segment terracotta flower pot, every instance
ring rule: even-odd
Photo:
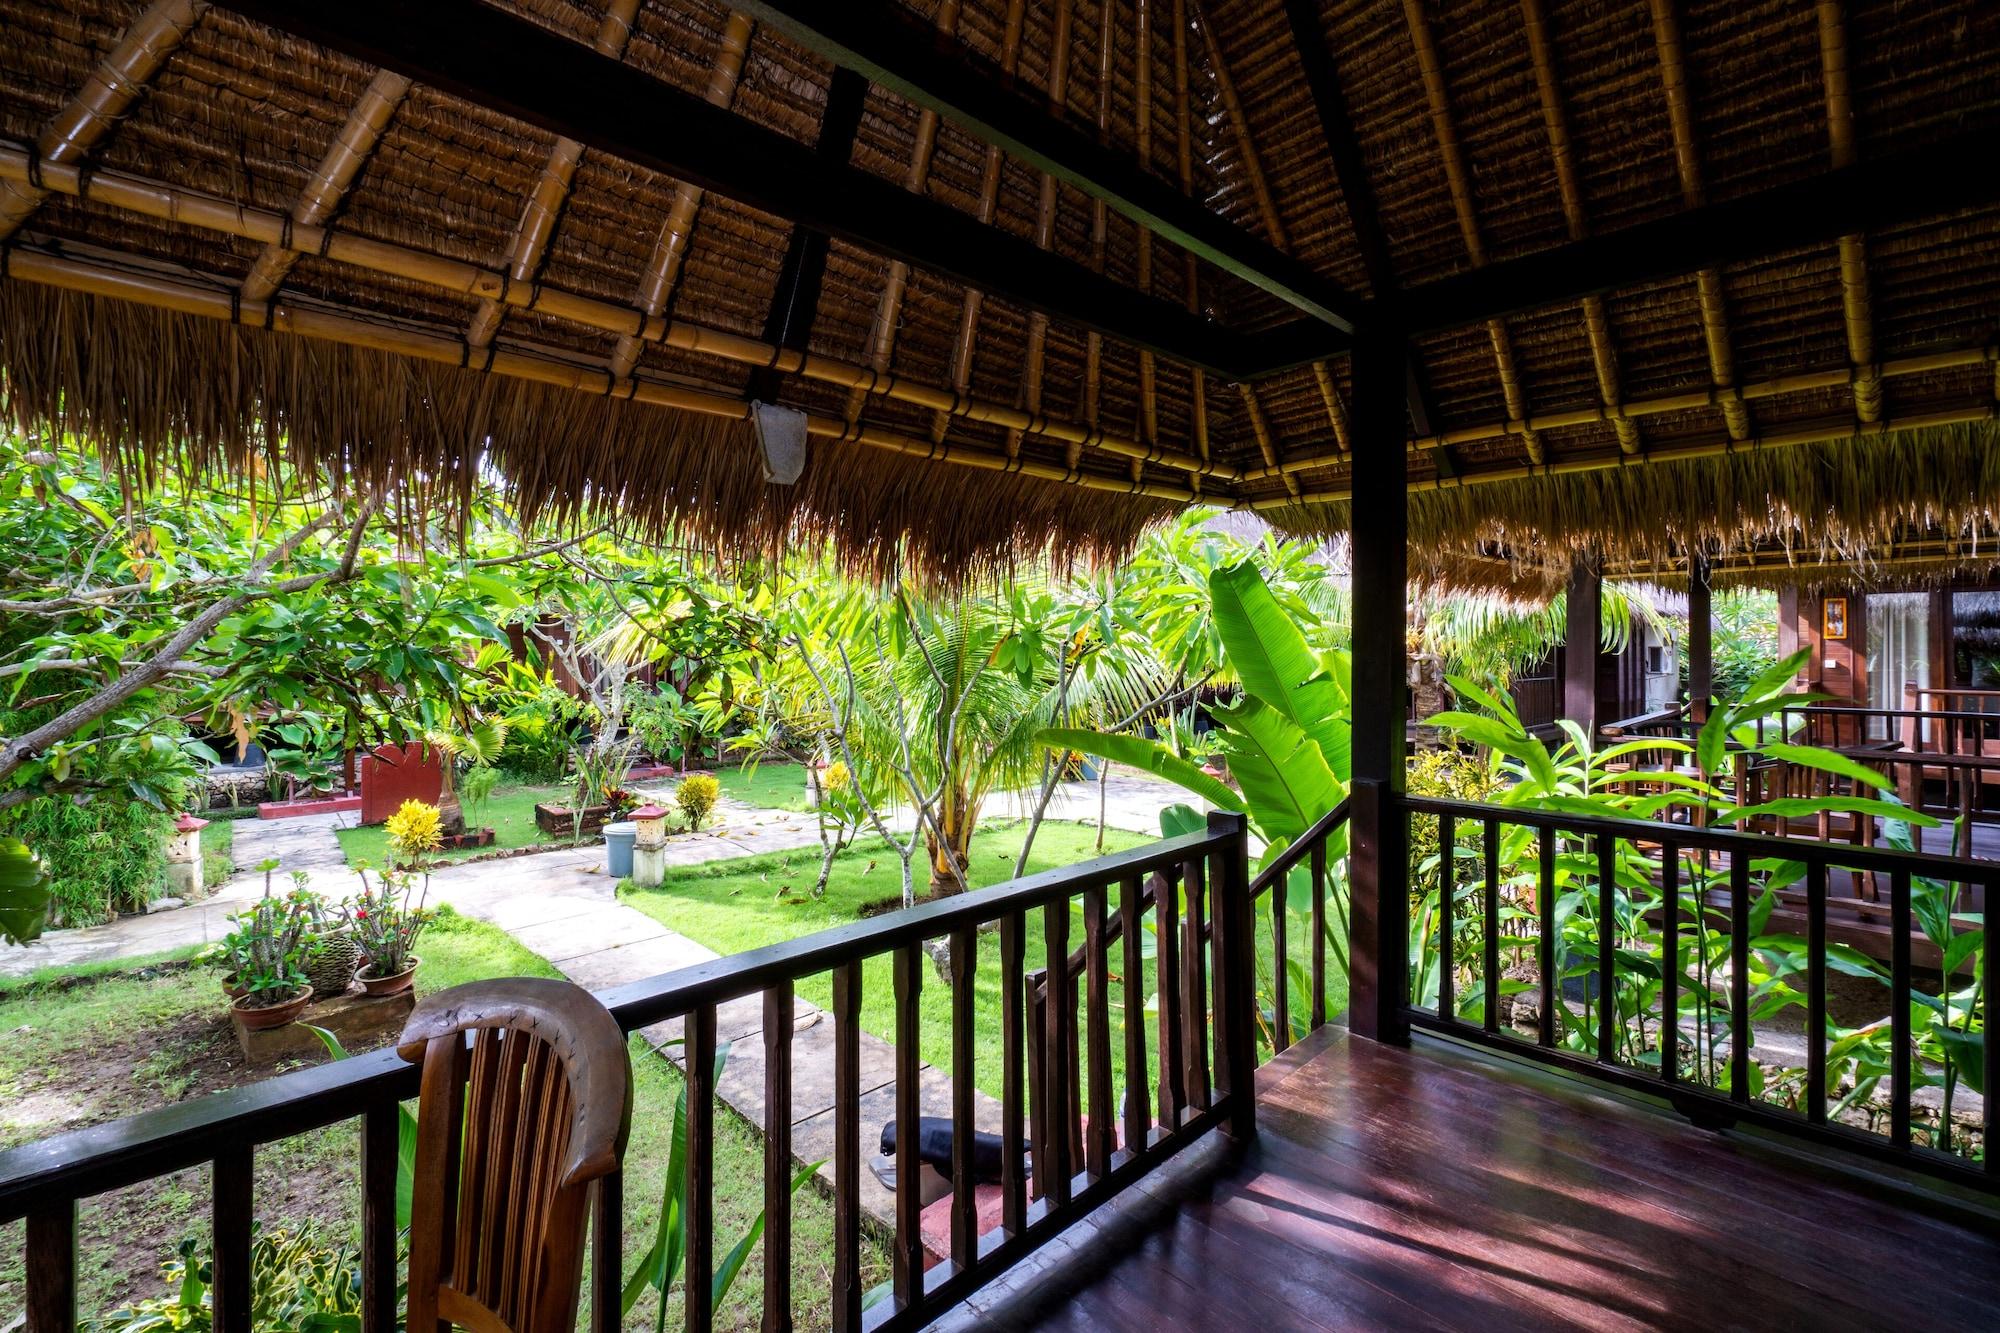
[[[421,963],[421,958],[412,955],[406,969],[393,975],[379,978],[370,975],[369,969],[365,967],[356,974],[367,996],[388,996],[402,993],[413,985],[415,973]]]
[[[221,980],[221,985],[227,997],[233,1001],[242,997],[248,993],[247,988],[238,982],[233,972],[224,975]]]
[[[294,1021],[302,1014],[312,997],[311,986],[307,984],[300,987],[293,998],[277,1004],[254,1007],[247,1006],[245,1001],[254,997],[247,994],[232,1001],[232,1016],[247,1030],[256,1031],[284,1026]]]

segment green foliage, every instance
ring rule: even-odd
[[[142,910],[160,892],[165,872],[165,844],[171,821],[162,809],[112,792],[102,792],[85,800],[63,795],[34,798],[0,815],[0,832],[22,840],[40,856],[47,870],[54,924],[73,927],[104,922],[114,913]]]
[[[265,1007],[290,1001],[308,981],[305,967],[317,945],[324,911],[323,900],[305,888],[306,875],[294,873],[294,890],[279,897],[269,893],[252,903],[248,910],[229,916],[232,928],[220,944],[237,987],[245,993],[247,1007]]]
[[[51,886],[53,878],[45,863],[26,843],[15,837],[0,838],[0,938],[11,944],[25,944],[39,937],[46,924],[52,899]]]
[[[328,1244],[310,1222],[293,1229],[260,1230],[250,1243],[251,1325],[262,1333],[356,1333],[360,1326],[362,1279],[360,1255],[350,1248]],[[97,1333],[204,1333],[213,1328],[213,1259],[193,1236],[180,1243],[176,1256],[161,1265],[167,1292],[114,1311],[90,1326]]]
[[[1755,679],[1770,669],[1779,660],[1778,643],[1779,602],[1775,593],[1758,589],[1732,589],[1719,592],[1713,598],[1712,611],[1715,623],[1712,630],[1712,687],[1716,697],[1725,699],[1739,697]],[[1683,685],[1685,689],[1685,666],[1683,662]]]
[[[697,830],[705,825],[719,800],[721,789],[718,779],[711,774],[697,773],[683,778],[676,788],[675,800],[690,830]]]
[[[499,784],[501,774],[499,769],[485,763],[480,763],[467,770],[458,780],[458,792],[469,823],[472,827],[480,827],[490,800]]]

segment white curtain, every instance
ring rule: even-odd
[[[1928,592],[1870,594],[1865,600],[1865,622],[1869,704],[1875,708],[1898,709],[1906,707],[1906,684],[1913,682],[1921,686],[1931,684],[1928,657],[1930,638],[1928,622],[1932,598]],[[1879,737],[1894,733],[1886,730],[1881,719],[1870,719],[1871,734]]]

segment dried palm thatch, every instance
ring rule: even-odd
[[[1385,443],[1352,437],[1347,364],[1336,356],[1244,384],[858,242],[832,240],[817,291],[792,282],[809,241],[791,222],[474,100],[305,42],[205,0],[0,0],[0,394],[17,424],[85,431],[137,466],[231,464],[264,449],[450,497],[483,465],[503,471],[525,508],[554,520],[613,508],[723,544],[827,539],[863,565],[907,558],[938,572],[1040,552],[1115,553],[1147,522],[1195,501],[1240,505],[1308,533],[1345,526],[1354,458]],[[1441,280],[2000,122],[2000,10],[1976,0],[1823,0],[1815,12],[1775,0],[1407,0],[1397,5],[1267,0],[914,0],[878,10],[1101,144],[1331,282],[1386,303]],[[1958,562],[1997,497],[1984,463],[2000,358],[2000,208],[1978,207],[1522,310],[1417,337],[1410,397],[1412,525],[1424,574],[1538,586],[1576,549],[1651,569],[1701,551],[1724,565],[1778,556]],[[1061,260],[1247,335],[1296,317],[1279,299],[887,85],[868,88],[852,139],[821,150]],[[492,0],[538,30],[804,145],[835,127],[832,65],[784,32],[708,0]],[[747,420],[751,398],[773,398],[810,414],[810,467],[789,491],[762,483]]]

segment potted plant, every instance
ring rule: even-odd
[[[312,896],[301,887],[282,897],[267,895],[253,904],[249,910],[229,917],[234,927],[222,944],[232,967],[224,988],[233,992],[232,1017],[248,1031],[280,1027],[296,1019],[312,997],[312,985],[305,970],[313,950],[311,935],[313,916]]]
[[[360,872],[364,888],[347,906],[350,933],[358,947],[362,963],[356,975],[368,996],[398,995],[410,988],[422,959],[414,953],[414,944],[435,913],[423,905],[423,897],[417,890],[418,875],[406,871],[382,870],[377,883],[371,885],[365,871]]]

